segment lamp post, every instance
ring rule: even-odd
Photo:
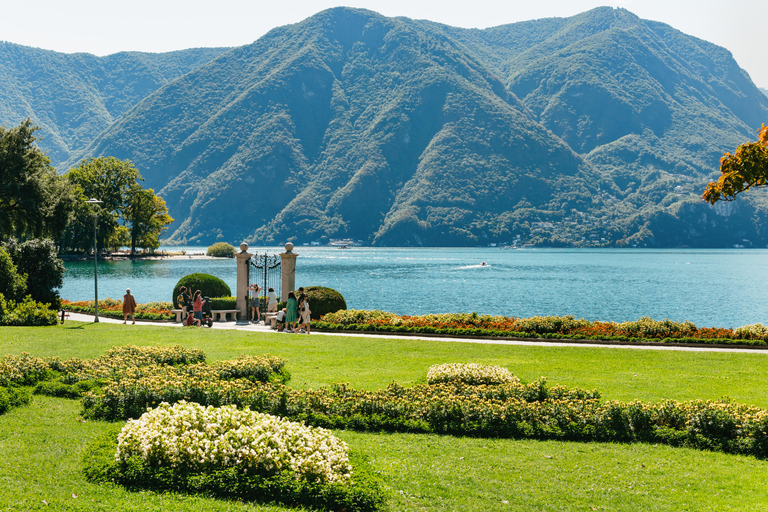
[[[94,282],[95,304],[95,312],[94,323],[99,323],[98,312],[98,296],[97,273],[97,262],[98,258],[97,247],[97,223],[98,215],[95,211],[92,215],[94,220]],[[104,203],[104,202],[93,198],[84,202],[88,204],[93,205]]]

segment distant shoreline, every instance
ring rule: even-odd
[[[131,256],[126,254],[119,254],[99,255],[99,260],[106,261],[112,261],[131,260],[135,261],[144,260],[154,261],[163,260],[195,260],[232,259],[230,258],[217,258],[201,253],[182,254],[178,253],[169,253],[167,254],[151,254]],[[75,255],[63,255],[59,257],[64,261],[70,262],[77,261],[93,261],[93,256]]]

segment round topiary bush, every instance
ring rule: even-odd
[[[228,243],[224,242],[219,242],[208,247],[206,255],[212,257],[219,257],[234,258],[236,251],[235,247]]]
[[[217,277],[209,274],[199,273],[194,273],[181,278],[176,285],[173,290],[172,300],[175,308],[179,308],[180,306],[177,300],[181,287],[185,285],[191,297],[196,290],[200,290],[203,296],[212,297],[227,297],[232,295],[230,288],[224,281]]]
[[[319,286],[311,286],[305,288],[305,292],[308,296],[311,312],[311,318],[315,320],[320,319],[323,315],[336,312],[340,310],[346,310],[347,306],[343,296],[337,291],[331,288]]]

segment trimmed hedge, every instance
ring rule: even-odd
[[[213,310],[229,310],[236,309],[236,304],[237,298],[232,296],[228,296],[224,297],[211,297],[212,304],[211,305]]]
[[[177,300],[181,286],[186,286],[188,293],[192,299],[196,290],[201,290],[202,296],[213,297],[229,297],[232,295],[229,286],[224,281],[217,277],[209,274],[201,273],[194,273],[181,278],[175,286],[172,293],[172,299],[174,308],[179,308],[180,306]]]
[[[312,320],[316,320],[329,313],[334,313],[338,311],[347,309],[346,303],[342,295],[337,291],[331,288],[319,286],[310,286],[305,288],[305,292],[308,297],[311,310],[311,316]]]

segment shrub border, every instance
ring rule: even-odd
[[[509,331],[496,331],[484,329],[453,329],[428,327],[422,328],[413,328],[402,326],[386,326],[367,324],[337,324],[320,321],[312,322],[312,329],[316,331],[336,332],[346,334],[364,334],[373,335],[390,334],[398,336],[447,337],[465,339],[517,341],[556,343],[614,345],[650,346],[655,347],[661,346],[699,348],[703,346],[715,348],[732,349],[768,350],[768,342],[761,340],[739,340],[723,338],[665,338],[657,340],[622,336],[608,336],[580,338],[553,333],[540,334]]]

